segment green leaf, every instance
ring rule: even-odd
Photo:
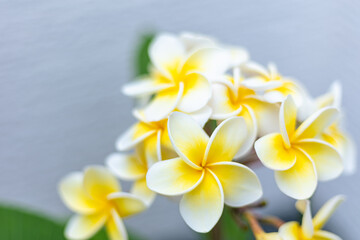
[[[206,234],[201,234],[201,239],[206,240],[217,239],[236,240],[243,239],[241,240],[251,239],[252,234],[248,227],[244,229],[239,226],[234,219],[234,218],[231,212],[231,208],[226,206],[225,205],[223,213],[217,225],[213,230]],[[220,228],[214,231],[219,231],[220,236],[218,236],[215,238],[212,236],[217,235],[213,232],[216,227]],[[247,226],[247,222],[243,219],[242,219],[245,225],[245,227]]]
[[[148,54],[148,50],[149,46],[155,35],[154,33],[147,33],[149,34],[145,34],[140,38],[140,42],[138,43],[138,47],[136,48],[135,59],[135,74],[136,76],[148,74],[148,68],[150,61],[149,55]]]
[[[0,205],[0,239],[3,240],[65,240],[64,234],[65,221],[60,221],[38,213],[21,208],[16,207],[12,206]],[[90,240],[108,240],[106,233],[104,229],[103,229]],[[142,238],[129,234],[130,240],[141,240]]]

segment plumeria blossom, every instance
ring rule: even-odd
[[[138,121],[132,126],[123,134],[117,139],[116,146],[117,150],[122,151],[126,151],[134,148],[137,144],[142,143],[144,144],[144,150],[148,166],[150,166],[154,163],[162,160],[172,158],[177,156],[175,152],[172,147],[168,134],[168,130],[167,125],[168,119],[167,117],[161,120],[157,121],[150,122],[146,120],[142,111],[134,110],[133,114]],[[211,114],[211,110],[209,106],[205,106],[205,107],[195,112],[191,113],[191,116],[202,126],[207,122]]]
[[[237,157],[243,156],[246,153],[252,148],[253,143],[258,135],[262,135],[279,130],[277,126],[279,109],[277,105],[261,100],[255,91],[245,86],[243,77],[241,76],[239,68],[234,68],[233,76],[227,76],[221,80],[214,83],[213,86],[213,95],[209,103],[209,105],[213,111],[211,118],[218,120],[224,120],[233,116],[241,116],[246,120],[247,130],[248,145],[243,148],[242,151],[237,154]]]
[[[155,95],[143,109],[145,119],[150,122],[162,120],[176,109],[188,113],[196,112],[204,107],[208,102],[211,96],[211,85],[209,79],[220,76],[228,69],[229,63],[229,53],[219,48],[202,48],[190,53],[188,53],[184,44],[178,37],[170,34],[161,34],[156,37],[149,48],[149,56],[152,64],[150,75],[141,78],[126,85],[122,90],[126,95],[136,97],[142,97],[151,95]]]
[[[287,95],[292,95],[294,99],[297,106],[301,106],[304,100],[302,100],[308,96],[308,94],[304,87],[300,83],[289,77],[284,77],[279,73],[275,64],[269,63],[267,69],[259,64],[254,62],[247,62],[242,66],[242,70],[246,73],[247,77],[243,84],[252,89],[258,91],[265,93],[263,96],[266,101],[273,103],[282,102]]]
[[[235,67],[237,67],[241,65],[249,60],[249,54],[246,49],[237,46],[225,45],[220,43],[215,39],[208,36],[197,34],[187,32],[183,32],[185,33],[180,34],[179,38],[184,44],[187,50],[187,52],[193,52],[199,49],[209,47],[216,47],[221,48],[228,52],[229,56],[229,66],[230,68]]]
[[[342,125],[343,115],[341,117],[327,128],[324,131],[319,137],[321,139],[331,144],[338,150],[342,157],[344,165],[344,173],[349,174],[353,174],[356,170],[356,148],[353,140],[349,133],[345,131]],[[329,92],[315,99],[310,99],[307,104],[303,108],[303,112],[307,111],[307,115],[308,115],[317,110],[328,106],[332,106],[341,109],[342,88],[340,82],[334,82],[331,86]]]
[[[147,160],[146,150],[143,143],[137,145],[135,152],[130,154],[118,153],[114,153],[109,156],[106,161],[106,164],[111,171],[122,180],[135,181],[130,192],[140,197],[148,206],[151,205],[155,198],[156,194],[147,187],[146,179],[146,175],[149,167],[148,162],[152,162]]]
[[[237,207],[251,203],[261,197],[262,191],[260,183],[254,172],[247,167],[241,164],[232,161],[233,157],[248,140],[246,136],[246,125],[243,118],[237,117],[230,118],[222,122],[215,130],[210,138],[196,121],[189,116],[183,113],[175,112],[170,115],[168,125],[170,139],[176,152],[181,157],[155,163],[149,170],[147,174],[147,182],[150,189],[160,194],[170,196],[183,195],[180,202],[180,213],[187,224],[194,230],[198,232],[207,232],[211,230],[218,221],[223,211],[224,203],[230,206]]]
[[[313,219],[312,216],[310,207],[310,203],[307,199],[303,201],[305,202],[297,203],[297,205],[301,205],[300,210],[303,215],[301,227],[298,222],[289,222],[282,225],[279,230],[279,234],[283,240],[337,240],[341,240],[341,238],[334,234],[327,231],[321,230],[328,220],[333,213],[340,204],[340,203],[344,201],[344,196],[338,195],[329,200],[317,213]]]
[[[336,149],[328,143],[317,138],[324,130],[334,122],[338,115],[338,110],[333,107],[328,107],[321,109],[313,114],[296,128],[296,114],[297,108],[291,96],[288,96],[281,105],[279,116],[280,121],[280,133],[274,133],[266,135],[255,142],[255,149],[258,156],[262,163],[269,168],[275,170],[275,176],[276,182],[281,191],[292,198],[299,199],[306,199],[313,195],[316,188],[318,180],[324,181],[333,179],[339,176],[343,169],[343,165],[340,155]]]
[[[94,235],[98,230],[105,226],[110,240],[124,240],[128,239],[126,230],[124,225],[122,219],[141,212],[146,209],[145,203],[140,199],[132,194],[121,192],[121,187],[115,178],[106,168],[99,166],[92,166],[86,168],[84,172],[75,172],[68,175],[60,182],[59,189],[60,195],[64,203],[73,211],[77,214],[71,218],[66,227],[65,234],[68,239],[87,239]]]

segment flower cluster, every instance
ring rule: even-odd
[[[318,181],[327,181],[336,178],[343,173],[353,173],[355,169],[355,148],[352,140],[342,126],[341,97],[341,87],[339,83],[333,84],[329,92],[318,98],[312,98],[304,87],[297,81],[281,74],[272,62],[265,67],[250,60],[249,55],[245,49],[220,43],[209,37],[186,33],[178,35],[163,33],[155,37],[148,50],[150,59],[149,73],[123,86],[123,94],[139,100],[132,114],[138,121],[117,139],[116,144],[117,152],[110,155],[106,160],[106,167],[98,166],[87,167],[83,172],[72,173],[61,181],[59,189],[61,197],[67,206],[78,214],[69,221],[65,235],[70,239],[87,239],[105,225],[110,239],[127,239],[126,231],[121,219],[140,212],[151,206],[157,194],[168,196],[180,196],[180,213],[187,225],[197,232],[209,232],[220,219],[225,205],[234,208],[244,208],[262,197],[262,187],[257,175],[247,166],[249,162],[259,161],[266,167],[275,171],[276,183],[282,192],[292,198],[299,200],[297,206],[304,215],[302,226],[294,222],[284,223],[277,233],[254,233],[258,239],[340,239],[333,234],[320,230],[329,215],[343,198],[337,197],[329,201],[312,220],[308,200],[315,192]],[[134,182],[129,193],[121,192],[121,188],[115,177]]]

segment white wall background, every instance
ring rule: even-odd
[[[348,116],[348,127],[358,142],[360,135],[359,119],[360,69],[360,4],[357,0],[324,1],[244,1],[234,0],[224,1],[208,0],[204,1],[148,0],[106,0],[102,1],[86,0],[30,0],[26,1],[0,0],[0,199],[7,202],[18,203],[61,216],[69,214],[57,195],[56,186],[60,178],[71,171],[82,169],[86,164],[101,164],[107,154],[113,152],[115,138],[133,122],[130,111],[133,102],[120,94],[120,86],[133,77],[133,53],[140,35],[150,29],[175,32],[194,31],[215,36],[222,41],[233,44],[240,44],[248,48],[253,59],[264,63],[275,61],[283,73],[294,76],[303,81],[313,94],[322,94],[333,80],[342,80],[344,87],[344,103]],[[340,192],[349,196],[329,223],[345,239],[353,239],[360,234],[359,175],[343,177],[335,181],[320,184],[314,203],[315,210],[328,198]],[[153,239],[195,239],[196,237],[183,222],[178,212],[177,204],[159,197],[151,210],[128,221],[128,226]],[[266,169],[259,172],[265,191],[265,197],[269,198],[271,203],[268,211],[287,213],[293,210],[294,201],[281,194],[274,185],[272,173]]]

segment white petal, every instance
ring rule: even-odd
[[[246,123],[247,129],[247,136],[245,141],[242,145],[239,150],[234,157],[235,159],[240,158],[244,156],[251,151],[252,147],[253,149],[254,142],[257,136],[258,132],[258,126],[256,117],[254,112],[252,108],[244,103],[242,111],[240,112],[239,116],[243,117]]]
[[[180,205],[180,211],[181,215],[185,221],[194,231],[203,233],[208,232],[213,228],[220,218],[223,211],[224,203],[224,196],[221,185],[219,181],[215,175],[211,171],[207,170],[207,171],[202,182],[195,189],[190,192],[186,193],[181,200]]]
[[[59,185],[59,193],[62,199],[67,206],[73,211],[83,214],[88,214],[93,213],[100,207],[100,203],[90,198],[84,190],[83,185],[83,174],[80,172],[74,172],[62,179]]]
[[[251,77],[253,78],[248,78],[243,81],[242,84],[248,88],[249,88],[256,91],[264,91],[280,87],[283,83],[280,81],[267,81],[264,79],[260,77]]]
[[[149,105],[144,108],[144,112],[146,120],[149,121],[158,121],[163,119],[167,117],[177,106],[180,101],[183,94],[184,84],[181,82],[178,87],[171,88],[163,91],[159,92],[149,104]]]
[[[143,122],[138,122],[132,126],[124,133],[118,138],[115,145],[116,145],[116,149],[120,151],[125,151],[130,149],[140,142],[147,138],[153,134],[157,133],[156,132],[152,127],[147,124]]]
[[[122,220],[116,211],[114,210],[115,209],[111,210],[111,217],[109,217],[108,222],[107,220],[106,227],[107,233],[110,239],[111,240],[127,240],[128,238],[127,232],[123,222]]]
[[[224,121],[216,128],[211,137],[207,145],[204,158],[202,165],[214,163],[216,162],[231,161],[244,143],[247,139],[247,127],[243,118],[239,117],[234,117],[228,119]]]
[[[242,70],[246,73],[252,75],[256,74],[257,75],[262,75],[264,77],[268,77],[269,75],[268,71],[261,65],[255,62],[250,61],[248,62],[242,66]]]
[[[334,122],[338,116],[339,113],[337,109],[332,107],[327,107],[322,109],[321,109],[313,114],[302,123],[296,130],[294,134],[294,139],[296,139],[313,138],[317,136],[322,132]]]
[[[111,193],[120,191],[121,189],[120,185],[116,179],[109,170],[104,167],[100,166],[90,166],[85,169],[84,174],[84,180],[83,184],[86,191],[92,198],[97,200],[102,201],[106,200],[108,195]]]
[[[184,90],[183,95],[177,107],[180,111],[188,113],[193,112],[199,110],[205,106],[208,102],[211,96],[211,86],[208,80],[202,75],[198,73],[190,73],[185,77],[184,82]]]
[[[206,106],[197,111],[188,114],[197,122],[198,122],[201,127],[203,127],[209,119],[212,113],[212,109],[208,106]]]
[[[324,181],[333,179],[337,177],[341,174],[343,170],[343,166],[341,158],[339,154],[334,147],[327,143],[319,140],[311,139],[313,140],[302,140],[295,145],[297,146],[308,154],[314,162],[319,180]]]
[[[156,195],[155,192],[154,192],[147,187],[146,178],[144,178],[136,181],[133,185],[130,192],[143,200],[147,206],[150,206],[155,199]]]
[[[169,78],[171,78],[171,74],[169,68],[175,66],[181,62],[185,56],[185,47],[177,37],[171,34],[161,34],[156,37],[151,44],[149,48],[149,56],[152,62],[158,70],[160,70],[163,74]]]
[[[246,49],[234,46],[225,46],[225,48],[229,51],[230,57],[230,66],[232,67],[239,66],[245,62],[248,61],[249,57],[249,54],[247,50]]]
[[[183,160],[179,158],[174,159],[166,160],[155,163],[148,171],[146,178],[147,184],[151,190],[161,194],[170,196],[175,195],[180,195],[190,191],[200,184],[203,178],[203,171],[196,170],[188,165]]]
[[[300,227],[298,223],[293,221],[294,222],[288,222],[282,225],[279,229],[279,233],[280,237],[284,240],[299,240],[299,233]]]
[[[172,86],[174,86],[172,84],[168,83],[160,83],[157,81],[153,79],[149,78],[144,78],[127,83],[122,89],[122,91],[125,95],[135,97],[139,97],[151,95],[158,92],[158,91],[163,90]]]
[[[334,197],[327,201],[317,213],[314,218],[313,221],[315,229],[321,229],[326,223],[331,216],[338,207],[345,199],[346,198],[342,195],[338,195]]]
[[[285,97],[280,91],[272,90],[274,91],[269,91],[265,93],[264,93],[263,97],[267,102],[272,103],[276,103],[283,102]]]
[[[272,133],[274,134],[269,134],[257,140],[254,145],[255,150],[257,155],[262,163],[267,167],[274,170],[285,170],[289,169],[295,165],[296,159],[296,155],[292,148],[287,149],[284,145],[284,142],[281,134],[277,133]]]
[[[137,196],[129,193],[121,192],[116,192],[116,193],[109,194],[107,199],[114,205],[112,206],[116,206],[116,210],[119,215],[123,218],[131,216],[139,213],[145,210],[147,206],[143,200]]]
[[[209,102],[209,106],[212,108],[213,112],[211,118],[214,119],[219,120],[223,120],[237,115],[241,112],[242,108],[241,105],[234,105],[231,101],[229,95],[229,91],[231,91],[228,87],[223,84],[221,84],[215,83],[217,84],[213,84],[212,88],[213,90],[212,97]]]
[[[208,136],[199,124],[191,117],[183,113],[175,112],[170,115],[168,123],[168,130],[171,141],[174,149],[183,160],[191,166],[198,169],[202,168],[198,166],[200,166],[204,157],[205,150],[209,140]]]
[[[209,167],[213,173],[217,176],[222,186],[224,192],[225,202],[228,205],[232,207],[240,207],[251,203],[259,199],[262,195],[262,190],[260,182],[255,173],[249,168],[241,164],[234,162],[221,162],[213,164]]]
[[[184,64],[183,69],[186,73],[197,72],[201,73],[207,77],[207,78],[211,78],[213,76],[219,76],[225,73],[225,72],[229,67],[230,59],[229,54],[226,50],[217,48],[204,48],[195,52],[190,56]]]
[[[295,130],[297,117],[296,116],[296,106],[294,101],[292,97],[288,96],[281,105],[280,110],[280,131],[284,141],[286,147],[290,147],[290,139],[292,136]]]
[[[302,227],[302,232],[306,238],[312,238],[314,233],[314,227],[313,225],[311,211],[310,207],[310,203],[307,199],[307,201],[305,209],[302,220],[302,224],[301,229]]]
[[[147,169],[137,157],[129,154],[114,153],[110,155],[109,155],[106,160],[106,164],[111,171],[120,178],[126,180],[134,180],[139,179],[143,177],[145,177]]]
[[[107,218],[107,215],[101,212],[100,213],[96,213],[89,215],[76,215],[71,218],[67,224],[65,231],[65,234],[66,238],[71,239],[87,239],[93,236],[96,232],[100,230],[103,225],[104,225]]]
[[[295,199],[306,199],[310,198],[313,194],[317,186],[317,177],[314,164],[311,159],[300,152],[296,154],[296,163],[290,169],[282,171],[275,171],[275,179],[278,186],[282,192],[291,197]]]
[[[319,230],[315,232],[314,237],[313,239],[316,240],[343,240],[340,237],[332,233],[326,231],[320,230]]]

